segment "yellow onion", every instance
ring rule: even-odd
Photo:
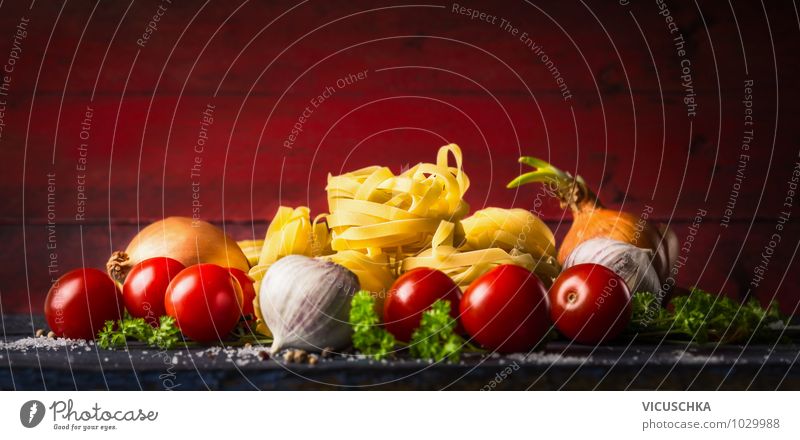
[[[119,282],[123,282],[132,267],[143,260],[156,257],[170,257],[187,266],[202,263],[211,263],[226,267],[236,268],[247,272],[250,266],[246,257],[235,241],[229,237],[219,228],[207,222],[185,217],[169,217],[160,221],[155,222],[142,229],[131,241],[124,251],[114,251],[106,265],[108,273]]]
[[[626,212],[605,208],[594,193],[580,176],[575,177],[539,159],[531,157],[521,157],[519,161],[535,168],[534,171],[521,175],[508,184],[509,189],[528,183],[537,182],[548,184],[560,201],[563,207],[569,206],[573,215],[572,225],[563,240],[558,252],[558,262],[563,265],[567,258],[579,244],[594,238],[606,238],[630,244],[642,248],[651,250],[654,254],[653,265],[662,281],[669,275],[678,255],[678,247],[677,238],[673,232],[664,226],[655,224]]]

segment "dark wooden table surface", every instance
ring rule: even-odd
[[[44,327],[41,316],[13,315],[2,317],[3,338],[0,342],[0,389],[51,390],[161,390],[165,389],[184,390],[208,389],[217,390],[377,389],[471,390],[632,389],[692,390],[735,389],[771,390],[776,389],[800,390],[799,348],[796,344],[704,347],[688,347],[674,344],[646,345],[633,342],[618,345],[594,347],[552,342],[534,353],[502,356],[467,355],[458,363],[434,363],[409,359],[378,361],[347,356],[337,356],[321,360],[315,365],[287,363],[281,358],[262,359],[259,355],[260,347],[196,347],[162,351],[133,344],[126,350],[104,350],[83,341],[66,344],[64,340],[39,341],[44,347],[34,347],[31,340],[33,329]]]

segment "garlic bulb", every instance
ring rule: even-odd
[[[599,264],[612,270],[625,280],[632,294],[638,292],[648,292],[659,294],[661,287],[658,275],[652,265],[653,254],[651,250],[637,247],[631,244],[606,238],[595,238],[586,241],[577,246],[568,256],[564,264],[564,269],[578,264],[589,263]]]
[[[282,258],[270,266],[261,283],[259,294],[259,302],[262,315],[274,338],[271,351],[275,353],[285,348],[293,348],[318,351],[328,347],[336,349],[349,345],[352,330],[348,318],[352,296],[359,290],[359,282],[354,274],[340,265],[299,255],[291,255]]]

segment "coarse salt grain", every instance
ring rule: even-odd
[[[26,352],[30,350],[58,350],[66,348],[73,349],[83,347],[87,347],[87,341],[82,339],[56,338],[44,338],[28,337],[9,342],[0,342],[0,349]]]

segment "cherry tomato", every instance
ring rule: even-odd
[[[104,272],[91,268],[83,268],[70,271],[58,279],[50,289],[46,298],[44,307],[46,319],[51,330],[60,337],[87,339],[94,339],[103,326],[105,321],[121,319],[123,302],[120,291],[116,283]]]
[[[547,294],[544,285],[533,273],[522,267],[514,265],[500,265],[473,281],[465,292],[460,304],[461,321],[468,334],[485,348],[499,352],[517,352],[530,350],[544,339],[550,328],[550,320]]]
[[[587,344],[595,344],[611,340],[620,334],[631,320],[631,295],[625,281],[610,269],[596,264],[579,264],[562,272],[551,288],[549,294],[551,305],[551,318],[560,332],[565,336],[577,342]]]
[[[255,298],[256,294],[254,286],[254,280],[245,272],[237,268],[228,268],[231,274],[239,283],[243,294],[242,315],[246,317],[254,314],[254,306],[253,302]]]
[[[241,312],[242,290],[239,284],[226,268],[213,264],[208,263],[190,266],[179,273],[169,284],[165,297],[165,308],[168,315],[174,317],[182,333],[190,338],[200,342],[219,341],[230,333],[238,323]]]
[[[166,310],[164,304],[164,299],[167,287],[172,279],[186,267],[175,259],[164,257],[157,257],[145,260],[135,265],[127,275],[122,291],[125,306],[132,317],[143,318],[152,325],[158,325],[160,317],[166,315]]]
[[[458,287],[449,276],[438,270],[427,268],[417,268],[403,274],[395,281],[389,291],[384,306],[384,320],[386,329],[399,340],[408,342],[411,338],[413,332],[419,327],[423,312],[429,308],[436,300],[441,299],[449,300],[451,305],[451,316],[457,318],[457,307],[461,293]]]

